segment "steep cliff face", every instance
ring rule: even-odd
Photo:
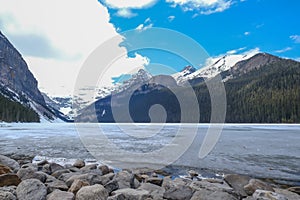
[[[32,100],[37,103],[42,105],[46,105],[43,97],[37,86],[38,85],[37,81],[29,70],[27,65],[21,55],[8,40],[0,31],[0,83],[6,87],[18,93],[23,94],[27,96]]]

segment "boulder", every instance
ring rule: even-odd
[[[38,172],[34,169],[30,167],[26,168],[22,168],[18,170],[17,174],[22,181],[28,179],[37,179],[44,183],[45,182],[47,178],[47,174],[46,174],[43,172]]]
[[[49,165],[51,173],[53,173],[59,170],[63,170],[64,168],[64,167],[56,163],[50,163]]]
[[[122,195],[126,200],[144,200],[151,197],[151,196],[148,191],[140,189],[124,188],[125,189],[120,189],[113,192],[112,193],[113,196],[118,196]]]
[[[249,195],[247,196],[251,196],[257,189],[270,191],[274,192],[274,190],[271,186],[264,182],[260,180],[256,179],[251,179],[248,184],[244,186],[244,191]]]
[[[95,185],[82,187],[77,193],[76,196],[76,200],[106,200],[108,197],[108,193],[105,188],[102,185],[96,184]]]
[[[300,186],[294,186],[296,187],[291,187],[287,189],[290,191],[296,193],[299,195],[300,195]]]
[[[15,197],[16,195],[16,186],[6,186],[4,187],[0,187],[0,192],[9,192],[13,194]]]
[[[189,186],[194,190],[199,190],[204,189],[214,191],[218,191],[230,193],[233,192],[233,188],[230,187],[226,184],[215,183],[211,183],[205,180],[201,180],[203,181],[193,181]]]
[[[244,197],[248,196],[246,192],[244,190],[244,186],[248,184],[251,178],[247,176],[240,175],[234,174],[229,174],[224,177],[224,179],[228,184],[228,185],[232,187],[237,194],[242,197]]]
[[[74,164],[72,165],[77,168],[81,168],[85,166],[85,162],[84,161],[79,159],[80,160],[76,160]]]
[[[191,198],[193,194],[193,190],[188,186],[182,185],[177,186],[168,188],[167,187],[163,195],[163,198],[175,200],[182,200],[191,199]]]
[[[57,189],[63,191],[67,191],[69,189],[67,185],[66,186],[65,182],[59,180],[51,176],[49,176],[46,181],[45,184],[47,188],[47,192],[50,193]]]
[[[0,175],[10,173],[12,173],[12,171],[10,167],[0,164]]]
[[[156,185],[149,183],[141,183],[141,186],[137,189],[140,189],[148,191],[152,198],[155,199],[163,199],[163,195],[165,191],[166,190],[162,187],[160,187]]]
[[[4,191],[0,191],[0,199],[3,200],[17,200],[16,196],[11,193],[12,192]]]
[[[79,169],[82,171],[86,171],[84,172],[89,171],[97,169],[97,164],[89,164],[91,165],[87,165]]]
[[[89,174],[83,174],[71,176],[66,182],[67,186],[70,187],[74,181],[78,179],[78,180],[82,180],[88,182],[90,185],[99,184],[103,185],[110,181],[105,177],[103,177],[100,175],[92,173],[87,173]]]
[[[100,170],[101,170],[102,174],[105,175],[110,173],[110,170],[108,166],[106,165],[102,165],[97,168]]]
[[[133,174],[132,174],[127,171],[121,171],[119,172],[115,175],[114,180],[118,181],[119,189],[130,188],[134,188],[134,189],[139,187],[140,185],[140,184],[137,180],[137,178],[136,180]]]
[[[4,175],[0,175],[0,187],[7,186],[18,186],[21,181],[19,177],[15,174],[2,174]]]
[[[85,181],[76,179],[72,184],[68,191],[74,193],[76,196],[76,194],[81,188],[85,186],[89,186],[89,183]]]
[[[289,199],[284,196],[285,195],[278,194],[274,192],[263,190],[257,190],[252,194],[254,195],[252,195],[254,199],[259,200],[287,200]]]
[[[23,181],[18,185],[18,186],[16,191],[18,199],[23,200],[45,200],[46,198],[47,193],[47,189],[45,185],[40,181],[36,179],[28,179]]]
[[[1,155],[0,156],[0,164],[7,166],[11,169],[16,172],[18,169],[19,171],[20,166],[17,161],[14,160],[5,156]]]
[[[212,191],[204,189],[197,191],[193,194],[191,200],[238,200],[237,198],[230,194],[225,192],[219,191]]]
[[[119,187],[117,180],[116,182],[116,180],[112,180],[110,181],[104,185],[105,189],[107,190],[109,194],[114,191],[120,188]]]
[[[54,178],[58,178],[63,174],[70,173],[72,172],[68,169],[61,169],[63,170],[58,170],[51,174],[51,176],[56,177]]]
[[[62,191],[58,190],[54,190],[53,192],[48,195],[47,196],[47,200],[74,200],[75,197],[73,193],[69,192]]]
[[[277,188],[274,188],[275,192],[276,193],[284,196],[289,200],[298,200],[300,199],[300,195],[298,195],[298,194],[291,191]]]
[[[149,177],[151,178],[147,178],[146,181],[147,183],[151,183],[159,186],[162,186],[163,180],[162,178],[154,177]]]

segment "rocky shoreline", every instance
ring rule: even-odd
[[[292,187],[279,185],[265,182],[265,181],[237,174],[227,174],[221,179],[201,179],[196,171],[192,170],[188,171],[187,176],[183,177],[174,178],[169,174],[161,170],[152,170],[147,168],[133,169],[124,169],[120,171],[115,171],[105,165],[91,164],[87,164],[82,160],[78,160],[72,164],[68,164],[64,166],[44,160],[38,163],[32,163],[32,157],[23,156],[23,158],[9,157],[0,154],[0,200],[103,200],[161,200],[165,199],[172,200],[236,200],[240,199],[253,200],[300,200],[300,187],[296,186]]]

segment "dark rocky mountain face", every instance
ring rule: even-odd
[[[26,94],[29,98],[38,103],[42,105],[46,105],[43,97],[37,86],[38,84],[32,73],[30,72],[26,63],[19,52],[17,51],[4,35],[0,31],[0,83],[14,91],[18,93],[22,93]]]

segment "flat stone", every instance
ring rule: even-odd
[[[299,195],[300,195],[300,186],[294,186],[296,187],[291,187],[287,189],[290,191],[296,193]]]
[[[207,189],[205,190],[219,191],[226,192],[230,193],[233,192],[233,188],[229,187],[227,184],[213,183],[208,182],[205,180],[201,180],[203,181],[194,181],[189,185],[192,189],[196,190]]]
[[[53,192],[48,195],[47,196],[47,200],[73,200],[75,197],[73,193],[69,192],[62,191],[58,190],[54,190]]]
[[[191,199],[192,200],[238,200],[237,198],[230,194],[225,192],[219,191],[213,191],[202,189],[203,190],[196,191],[193,195]]]
[[[0,164],[0,175],[4,174],[11,173],[13,172],[10,167]]]
[[[19,177],[15,174],[2,174],[4,175],[0,175],[0,187],[6,186],[10,186],[15,185],[13,186],[18,186],[21,181]]]
[[[193,190],[188,186],[182,185],[180,185],[176,187],[166,188],[166,190],[163,195],[163,198],[167,199],[178,200],[184,200],[191,199],[191,198],[193,194]]]
[[[107,191],[106,190],[102,185],[96,184],[92,186],[87,186],[83,187],[77,192],[76,196],[76,200],[106,200],[108,197],[109,196]]]
[[[284,196],[289,200],[298,200],[300,199],[300,195],[291,191],[288,189],[288,190],[276,188],[274,188],[275,192],[275,193],[280,194]]]
[[[229,174],[224,177],[224,179],[229,185],[230,186],[234,189],[234,191],[242,197],[246,197],[248,196],[246,192],[244,190],[244,186],[248,184],[251,178],[247,176],[240,175],[234,174]]]
[[[254,195],[252,195],[254,199],[259,200],[288,200],[288,198],[287,198],[283,195],[273,192],[264,190],[257,190],[252,194]]]
[[[150,197],[151,196],[148,191],[140,189],[124,188],[125,189],[120,189],[113,192],[112,193],[113,196],[117,196],[120,195],[124,196],[126,200],[144,200]]]
[[[156,185],[149,183],[141,183],[141,186],[137,189],[140,189],[148,191],[153,199],[163,199],[163,195],[165,191],[166,190],[162,187],[160,187]]]
[[[244,186],[244,191],[249,195],[247,196],[251,196],[257,189],[270,191],[274,192],[274,190],[271,186],[264,182],[260,180],[256,179],[251,179],[248,184]]]
[[[40,181],[36,179],[28,179],[23,181],[18,185],[18,186],[16,191],[18,199],[23,200],[45,200],[46,198],[47,193],[47,189],[45,185]]]
[[[147,183],[151,183],[159,186],[162,186],[163,180],[162,178],[154,177],[149,177],[151,178],[147,178],[146,181]]]

